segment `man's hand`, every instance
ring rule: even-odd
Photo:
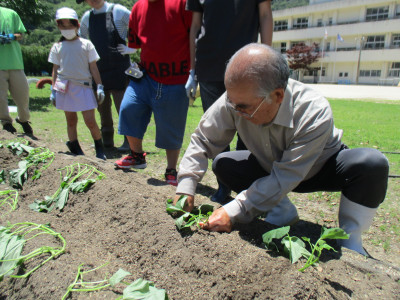
[[[190,212],[193,210],[194,204],[194,196],[190,195],[187,195],[187,198],[184,209],[185,211]],[[182,195],[183,194],[176,194],[174,199],[173,204],[176,205],[176,203]]]
[[[103,102],[105,98],[104,86],[102,84],[98,84],[97,87],[97,99],[98,105],[101,105]]]
[[[224,232],[231,232],[232,228],[232,223],[229,216],[228,215],[223,207],[222,207],[213,212],[208,221],[205,223],[200,223],[201,228],[207,230],[211,231]]]
[[[194,77],[194,69],[190,70],[188,79],[186,85],[185,83],[185,87],[188,98],[192,98],[195,99],[196,94],[197,90],[197,86],[198,84]]]
[[[118,44],[117,49],[122,55],[131,54],[135,53],[137,49],[131,48],[130,48],[127,46],[123,44]]]

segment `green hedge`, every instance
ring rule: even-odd
[[[50,47],[44,46],[25,46],[21,46],[24,64],[24,68],[26,75],[34,76],[38,75],[42,75],[42,71],[51,74],[52,68],[52,64],[48,62],[48,58],[50,50]]]

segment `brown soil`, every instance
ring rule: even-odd
[[[77,266],[83,263],[87,269],[110,263],[99,270],[93,276],[100,280],[107,274],[112,274],[121,268],[133,274],[125,279],[130,283],[140,277],[154,282],[156,287],[166,289],[170,299],[394,299],[400,299],[399,238],[394,232],[381,232],[375,222],[365,237],[365,247],[376,259],[366,259],[349,251],[323,252],[320,264],[301,273],[297,270],[304,265],[304,259],[292,265],[289,260],[281,255],[266,250],[262,243],[262,234],[274,227],[260,220],[255,220],[251,224],[238,226],[230,233],[212,233],[201,230],[183,234],[177,231],[173,220],[165,211],[165,200],[174,195],[174,187],[165,184],[162,180],[163,166],[152,165],[152,156],[148,156],[148,169],[140,172],[115,170],[112,159],[105,162],[93,158],[93,149],[85,148],[86,156],[75,157],[67,154],[63,145],[55,144],[42,145],[40,140],[27,139],[35,146],[44,146],[57,153],[55,160],[38,181],[28,180],[20,192],[18,209],[1,219],[2,225],[26,221],[42,224],[50,223],[54,230],[61,233],[67,243],[67,252],[48,262],[26,279],[13,279],[6,277],[0,284],[0,299],[61,299],[70,283],[75,279]],[[63,211],[55,210],[49,213],[36,213],[27,206],[35,200],[54,193],[60,184],[58,169],[75,162],[88,163],[105,173],[107,178],[95,183],[86,193],[71,195]],[[291,230],[290,235],[310,237],[315,242],[320,233],[321,225],[332,227],[337,225],[335,220],[337,206],[333,200],[311,202],[314,196],[292,194],[302,219]],[[117,287],[90,293],[73,293],[70,299],[115,299],[120,296],[124,286],[119,284]],[[195,204],[211,203],[208,198],[215,190],[215,181],[210,171],[203,183],[199,186]],[[8,171],[16,167],[20,158],[3,147],[0,151],[0,169]],[[385,252],[381,245],[372,242],[375,235],[387,235],[392,241],[390,250]],[[16,137],[2,130],[0,134],[0,141],[9,140]],[[30,247],[38,247],[40,242],[33,239]],[[397,221],[396,216],[388,215],[386,220]],[[0,185],[0,191],[9,189],[8,185]],[[385,222],[385,218],[376,218],[378,222]],[[325,216],[317,215],[317,211],[323,211]],[[25,267],[33,267],[29,262]]]

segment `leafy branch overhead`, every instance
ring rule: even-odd
[[[39,212],[49,212],[56,208],[62,210],[65,206],[68,200],[70,191],[75,194],[85,192],[98,180],[105,178],[105,174],[101,172],[91,165],[76,163],[60,169],[58,169],[60,175],[61,183],[56,192],[51,196],[45,196],[45,200],[36,200],[28,206],[33,210]]]
[[[185,204],[187,200],[187,195],[182,195],[179,199],[175,205],[173,205],[173,199],[168,199],[166,203],[166,209],[167,213],[173,216],[179,216],[175,222],[176,225],[179,231],[185,228],[191,228],[191,226],[195,225],[199,228],[200,227],[199,223],[203,223],[207,221],[209,217],[212,213],[214,208],[212,205],[206,204],[201,205],[191,213],[184,210]]]

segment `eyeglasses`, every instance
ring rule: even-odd
[[[259,105],[258,106],[252,114],[249,114],[244,112],[239,109],[241,108],[237,108],[237,105],[231,102],[227,94],[226,95],[226,102],[229,107],[233,110],[238,113],[242,116],[250,119],[253,118],[253,117],[267,98],[267,96],[263,98]]]

